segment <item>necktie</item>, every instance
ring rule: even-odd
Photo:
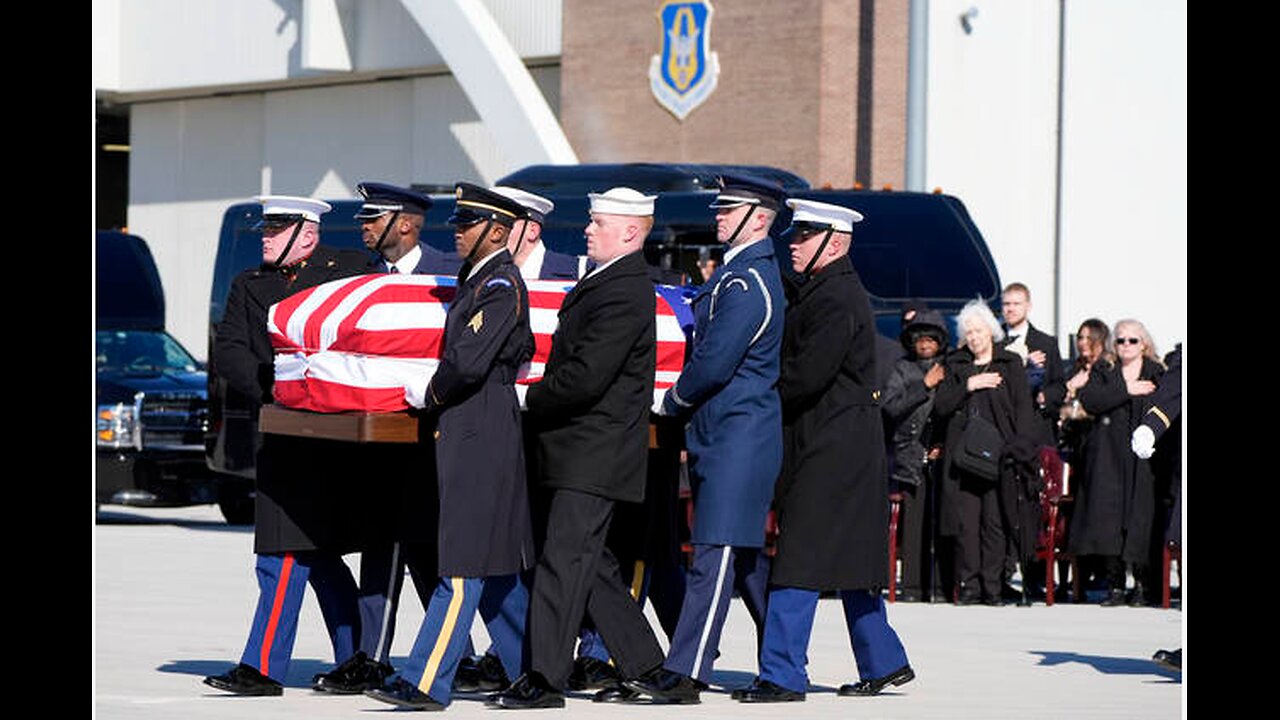
[[[397,266],[393,264],[388,268],[388,274],[399,274],[400,272]]]

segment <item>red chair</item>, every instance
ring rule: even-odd
[[[1171,607],[1171,563],[1175,558],[1178,563],[1178,576],[1181,584],[1181,572],[1182,566],[1180,545],[1172,541],[1165,543],[1162,552],[1162,598],[1161,607],[1167,609]]]
[[[888,599],[890,603],[896,602],[897,564],[897,549],[899,521],[902,497],[902,493],[894,492],[889,495],[891,510],[888,533],[889,559],[889,576]]]
[[[1073,500],[1067,492],[1070,467],[1063,461],[1055,448],[1043,445],[1040,449],[1040,475],[1045,487],[1040,493],[1041,505],[1041,526],[1037,541],[1035,557],[1045,562],[1046,573],[1045,586],[1047,606],[1053,606],[1055,597],[1054,570],[1060,560],[1070,560],[1070,573],[1073,585],[1073,598],[1080,598],[1079,577],[1075,559],[1065,551],[1067,524],[1064,509]]]

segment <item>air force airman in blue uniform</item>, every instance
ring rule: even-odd
[[[483,592],[495,584],[504,588],[493,616],[484,618],[490,633],[506,633],[523,638],[528,591],[517,576],[534,562],[519,406],[514,386],[517,369],[532,357],[535,343],[530,329],[528,291],[504,244],[513,222],[524,213],[519,204],[479,186],[459,182],[454,216],[456,248],[464,261],[446,318],[441,361],[422,398],[428,422],[434,420],[435,463],[439,492],[438,535],[438,580],[410,657],[395,679],[365,694],[385,702],[415,709],[440,709],[450,703],[454,675],[468,645],[470,628]],[[506,670],[512,677],[521,673],[520,639],[503,643]]]
[[[625,684],[635,692],[665,702],[698,702],[700,690],[709,679],[732,592],[737,587],[759,629],[763,625],[769,562],[763,552],[766,517],[782,461],[781,405],[775,386],[778,379],[785,299],[769,230],[785,194],[775,183],[748,176],[724,177],[716,200],[718,239],[727,245],[725,260],[692,298],[695,322],[692,351],[677,382],[664,397],[663,413],[687,417],[686,442],[694,511],[692,532],[693,562],[678,623],[663,667],[651,675]]]

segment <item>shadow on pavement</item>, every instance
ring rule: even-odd
[[[230,525],[221,520],[207,520],[167,517],[147,514],[143,511],[136,511],[112,509],[100,509],[96,516],[95,525],[169,525],[190,529],[222,532],[253,533],[253,525]]]
[[[1101,673],[1117,675],[1155,675],[1174,683],[1181,683],[1182,678],[1181,673],[1161,667],[1148,659],[1088,655],[1072,652],[1034,651],[1030,653],[1041,656],[1040,665],[1051,666],[1069,663],[1079,663],[1089,665]]]
[[[156,668],[160,672],[191,675],[197,683],[207,676],[221,674],[230,670],[240,661],[236,659],[200,660],[186,660],[169,662]],[[283,686],[287,688],[301,688],[310,689],[312,678],[315,674],[331,671],[334,667],[333,663],[315,659],[292,659],[289,665],[289,671]]]

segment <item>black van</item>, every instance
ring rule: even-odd
[[[207,377],[203,368],[180,343],[164,330],[164,293],[154,261],[143,238],[114,231],[96,233],[96,292],[97,312],[95,334],[96,376],[96,504],[164,507],[218,503],[229,523],[252,523],[252,485],[239,478],[226,478],[210,471],[204,459],[204,435],[207,430]]]
[[[954,316],[966,302],[980,296],[989,303],[998,301],[1001,286],[994,263],[983,238],[958,197],[912,192],[811,189],[805,179],[778,168],[738,165],[633,163],[530,166],[498,179],[495,185],[515,186],[550,198],[556,205],[543,227],[543,240],[550,249],[576,255],[585,254],[584,230],[589,218],[587,193],[624,185],[659,197],[655,205],[655,223],[643,250],[649,263],[667,271],[672,281],[700,277],[695,266],[699,257],[721,255],[711,203],[717,176],[725,172],[751,173],[776,179],[792,196],[854,207],[867,218],[855,227],[851,256],[869,293],[880,333],[896,340],[901,306],[906,300],[922,300],[951,320],[955,338]],[[251,229],[262,213],[258,202],[232,205],[224,214],[210,299],[209,358],[232,280],[239,273],[261,261],[261,234]],[[256,419],[238,408],[224,408],[225,387],[214,366],[210,366],[211,431],[206,440],[210,468],[252,477]],[[359,224],[354,219],[360,199],[329,200],[334,209],[321,217],[321,242],[334,247],[363,248]],[[438,249],[453,253],[453,228],[446,222],[455,205],[452,194],[433,194],[434,203],[425,220],[422,239]],[[774,224],[775,237],[790,224],[790,212],[784,209]],[[789,258],[789,250],[779,242],[779,257]],[[417,186],[427,193],[441,186]]]

